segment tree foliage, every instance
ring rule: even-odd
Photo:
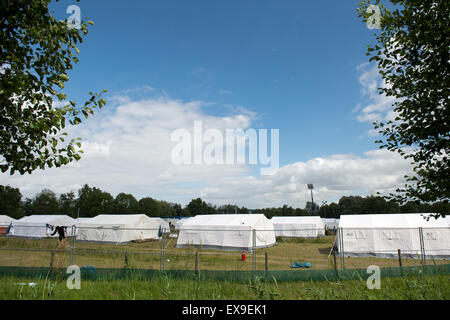
[[[79,29],[71,27],[66,21],[57,21],[48,8],[50,0],[15,0],[13,1],[0,1],[0,154],[0,170],[4,172],[10,169],[10,175],[17,171],[21,174],[40,168],[65,165],[74,160],[79,160],[82,152],[79,138],[66,141],[67,133],[63,131],[67,121],[74,126],[82,122],[81,117],[85,118],[94,113],[93,108],[101,107],[107,102],[101,98],[103,92],[94,94],[90,92],[87,102],[80,106],[74,101],[69,99],[64,91],[65,84],[69,79],[68,73],[78,61],[79,50],[77,46],[88,32],[87,26],[93,22],[82,21]]]
[[[204,201],[200,198],[192,199],[189,204],[183,207],[179,204],[154,199],[150,197],[143,197],[138,201],[132,194],[120,193],[114,198],[111,194],[96,187],[91,187],[86,184],[78,190],[77,197],[74,192],[63,193],[57,196],[52,190],[44,189],[31,199],[28,198],[22,201],[22,196],[19,189],[8,186],[0,186],[0,214],[5,214],[15,218],[20,218],[26,215],[45,214],[64,214],[76,218],[79,212],[79,217],[93,217],[99,214],[145,214],[152,217],[162,217],[189,216],[200,214],[232,214],[236,213],[243,214],[249,213],[249,209],[231,204],[215,206]],[[279,207],[253,209],[251,213],[258,213],[263,214],[269,219],[275,216],[305,216],[318,215],[323,218],[338,218],[342,215],[355,214],[408,213],[427,213],[450,212],[450,204],[445,202],[436,202],[432,204],[412,201],[399,205],[392,200],[388,201],[382,196],[344,196],[336,203],[325,203],[312,214],[307,206],[303,208],[296,208],[286,205]]]
[[[381,15],[380,26],[381,30],[376,34],[376,44],[368,46],[367,54],[371,61],[375,61],[385,86],[379,89],[380,94],[396,98],[393,107],[395,120],[378,121],[373,124],[383,138],[377,141],[382,148],[397,152],[407,159],[411,159],[414,169],[414,176],[408,176],[405,186],[397,190],[397,194],[391,194],[391,198],[401,203],[417,200],[424,202],[443,201],[448,203],[450,196],[450,116],[449,109],[450,87],[450,59],[449,55],[450,41],[450,2],[443,0],[390,0],[393,8],[388,9],[377,1]],[[374,14],[369,8],[370,0],[365,0],[359,3],[358,13],[365,23]]]
[[[133,195],[124,193],[119,193],[114,200],[114,208],[113,210],[114,214],[134,214],[138,213],[138,202],[134,197]]]
[[[22,196],[20,191],[18,188],[14,188],[9,186],[4,186],[0,185],[0,214],[6,214],[13,218],[20,218],[24,215],[21,207],[21,200]]]
[[[215,213],[216,209],[211,205],[207,203],[200,198],[195,198],[197,199],[192,199],[186,208],[190,215],[193,216],[203,214],[208,214]]]

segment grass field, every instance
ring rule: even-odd
[[[164,274],[153,278],[130,278],[118,280],[83,280],[81,290],[68,290],[65,279],[0,277],[0,299],[108,299],[196,299],[238,300],[271,299],[407,299],[441,299],[448,300],[450,296],[450,276],[444,275],[430,276],[419,274],[401,278],[382,278],[381,290],[368,290],[365,280],[325,281],[289,281],[277,283],[276,279],[265,281],[255,277],[243,282],[200,280],[194,278],[176,279]],[[159,269],[161,261],[161,242],[157,241],[139,243],[130,243],[125,245],[99,244],[76,242],[73,262],[79,266],[90,265],[99,268],[120,268]],[[269,257],[269,270],[293,270],[288,267],[293,262],[311,262],[315,270],[334,268],[332,256],[328,258],[334,236],[328,236],[316,239],[279,240],[275,247],[257,250],[257,270],[265,270],[265,252]],[[52,263],[54,267],[63,268],[67,266],[70,258],[70,239],[60,244],[56,239],[45,239],[37,240],[0,237],[0,266],[23,266],[46,267],[50,265],[51,250],[57,250]],[[241,261],[241,252],[210,250],[191,248],[179,249],[174,247],[175,243],[174,239],[167,239],[164,258],[164,270],[194,270],[195,262],[195,253],[199,251],[199,270],[252,270],[252,254],[248,253],[246,261]],[[398,259],[366,258],[345,258],[345,268],[365,268],[370,265],[377,265],[381,267],[391,267],[398,266]],[[403,266],[415,266],[421,264],[419,259],[403,259]],[[426,264],[441,264],[449,261],[430,261]],[[34,287],[27,284],[35,283]]]
[[[313,299],[340,299],[365,300],[369,299],[398,300],[448,300],[450,296],[450,276],[425,276],[418,275],[402,278],[389,278],[381,280],[381,289],[375,290],[368,289],[364,280],[353,280],[330,282],[323,281],[311,282],[287,282],[279,283],[275,281],[263,282],[256,278],[245,283],[241,283],[222,281],[200,281],[192,279],[173,279],[163,276],[150,279],[133,279],[109,281],[82,281],[81,290],[68,290],[64,280],[0,278],[0,299],[43,299],[68,300],[72,299],[83,300],[122,300],[126,299],[139,300],[143,299],[174,300],[263,300],[280,299],[284,300]],[[29,282],[35,282],[36,286],[28,286]]]
[[[99,268],[123,268],[124,266],[145,269],[160,269],[162,260],[164,270],[195,270],[195,252],[199,253],[198,266],[200,270],[253,270],[253,255],[247,252],[245,263],[241,258],[241,252],[231,251],[210,250],[191,248],[175,248],[176,239],[167,239],[164,251],[164,258],[161,260],[161,241],[153,241],[115,245],[107,244],[75,242],[74,249],[73,263],[80,266],[89,265]],[[268,270],[290,270],[290,265],[294,262],[312,262],[312,269],[334,269],[333,257],[329,255],[335,236],[327,236],[322,238],[312,239],[278,239],[276,246],[264,249],[258,249],[256,253],[256,270],[265,270],[265,254],[268,254]],[[7,237],[0,237],[0,266],[30,266],[48,267],[51,262],[51,250],[59,250],[54,254],[53,267],[65,267],[69,264],[71,238],[62,243],[55,239],[23,239]],[[377,265],[381,267],[391,267],[398,266],[398,259],[370,258],[345,258],[345,268],[365,268],[371,265]],[[421,263],[419,259],[402,259],[403,266],[415,266]],[[428,260],[426,264],[434,264],[449,263],[444,260]]]

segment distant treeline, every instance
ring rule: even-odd
[[[78,191],[76,196],[74,192],[63,193],[58,196],[55,192],[45,189],[32,198],[22,199],[22,195],[19,189],[8,186],[0,186],[0,214],[4,214],[17,219],[28,215],[51,214],[64,214],[73,217],[93,217],[99,214],[133,214],[140,213],[156,217],[191,216],[203,214],[263,213],[269,219],[274,216],[302,216],[319,215],[324,218],[338,218],[343,214],[406,213],[428,213],[443,212],[448,214],[450,210],[450,205],[448,201],[429,204],[410,202],[403,205],[399,205],[392,201],[386,201],[384,197],[376,196],[361,197],[357,196],[343,196],[338,203],[323,203],[321,207],[315,203],[307,202],[305,208],[293,208],[286,205],[282,207],[250,210],[244,207],[239,207],[232,204],[216,206],[206,202],[199,198],[191,200],[189,204],[184,207],[180,204],[157,200],[147,196],[138,201],[132,194],[119,193],[115,198],[109,193],[98,188],[85,185]]]

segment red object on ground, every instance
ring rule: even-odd
[[[245,252],[242,252],[242,261],[245,261],[246,255],[245,257]]]

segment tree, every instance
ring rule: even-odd
[[[59,204],[61,212],[74,218],[78,217],[77,216],[76,207],[75,209],[76,201],[74,192],[69,192],[67,193],[61,194],[59,197]]]
[[[40,193],[36,195],[31,204],[31,214],[40,215],[51,215],[60,213],[60,209],[58,200],[56,194],[52,191],[48,189],[43,189]]]
[[[157,200],[154,199],[150,197],[146,197],[141,199],[140,199],[138,203],[138,209],[140,213],[146,214],[149,216],[159,217],[161,210],[160,206]]]
[[[146,197],[139,200],[138,209],[140,213],[143,213],[149,216],[160,217],[181,216],[185,215],[183,210],[179,204],[174,204],[173,206],[169,203],[165,201],[159,201],[154,199],[150,197]]]
[[[57,21],[49,11],[48,6],[51,0],[14,0],[16,1],[0,1],[0,145],[0,170],[4,172],[10,169],[10,175],[17,171],[21,174],[40,168],[65,165],[74,160],[79,160],[82,154],[80,138],[64,141],[67,134],[64,130],[67,121],[73,125],[81,124],[81,117],[86,117],[94,113],[93,108],[101,107],[107,102],[101,98],[102,93],[89,93],[89,99],[81,106],[69,99],[64,92],[64,83],[69,80],[68,73],[78,61],[77,55],[80,51],[76,46],[87,33],[87,25],[93,22],[81,21],[79,29],[73,27],[66,21]]]
[[[174,211],[174,216],[183,216],[187,215],[186,211],[188,210],[183,209],[181,205],[179,204],[174,204],[172,207],[172,208]]]
[[[19,189],[7,186],[0,185],[0,214],[5,214],[13,218],[17,219],[23,217],[23,212],[21,208],[21,200],[22,196]]]
[[[319,212],[320,207],[314,202],[307,201],[305,206],[305,210],[310,214],[308,215],[314,215]]]
[[[114,201],[114,210],[113,210],[115,214],[128,214],[137,213],[138,209],[138,201],[137,201],[132,194],[119,193],[116,197]]]
[[[175,216],[177,211],[177,209],[168,202],[164,201],[159,201],[160,209],[161,209],[159,217],[166,217]]]
[[[249,213],[248,209],[244,207],[240,207],[236,205],[229,204],[223,205],[222,205],[214,209],[219,214],[236,214],[234,213],[241,214],[247,214]]]
[[[443,201],[448,203],[450,196],[450,126],[449,102],[450,96],[450,65],[449,61],[450,33],[450,6],[448,0],[390,0],[395,8],[389,10],[383,5],[378,5],[380,12],[380,32],[375,35],[377,44],[368,46],[367,56],[377,63],[379,72],[386,85],[378,93],[395,98],[393,109],[395,120],[377,121],[373,125],[383,137],[376,142],[383,148],[400,153],[403,157],[412,161],[414,175],[406,177],[406,184],[397,190],[397,194],[392,194],[388,197],[402,204],[415,199],[424,202]],[[373,18],[373,11],[369,8],[371,0],[365,0],[359,3],[358,11],[364,22]]]
[[[186,208],[189,213],[194,216],[196,215],[203,214],[208,214],[215,213],[216,209],[211,205],[207,203],[200,198],[196,198],[198,199],[192,199]]]
[[[93,217],[100,214],[109,214],[113,213],[114,205],[114,199],[112,195],[107,192],[105,192],[100,189],[95,187],[91,188],[86,184],[83,188],[79,190],[79,197],[77,200],[77,208],[80,208],[80,217]]]
[[[344,196],[342,197],[341,197],[338,203],[340,208],[340,214],[361,214],[362,211],[361,206],[362,201],[362,197],[358,196]]]

